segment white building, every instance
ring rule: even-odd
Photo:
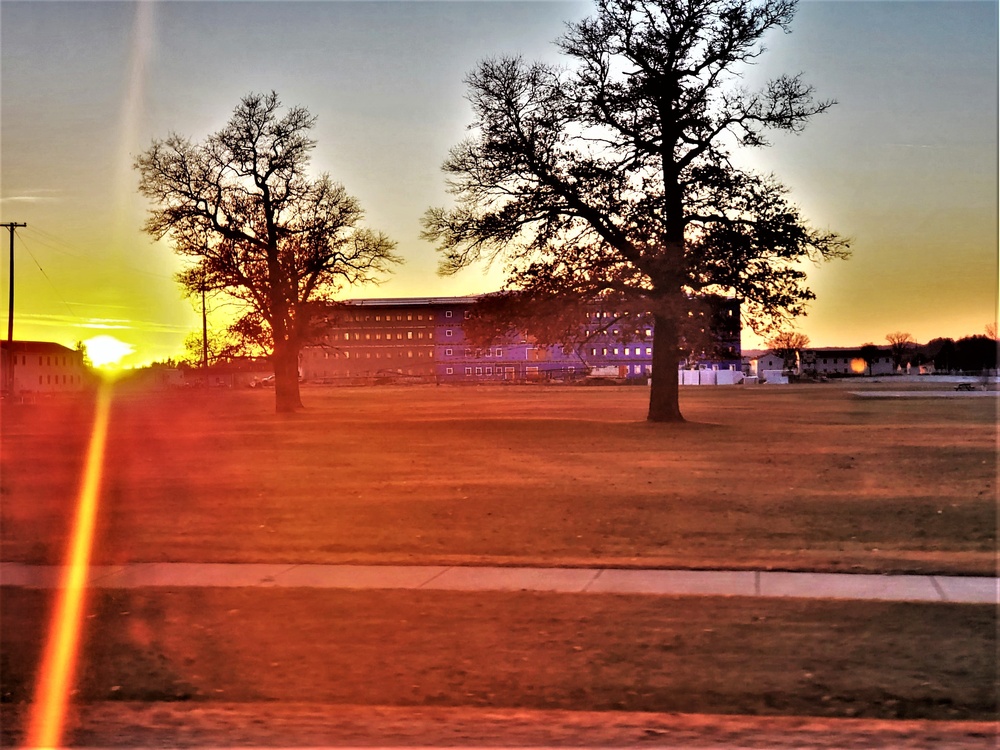
[[[1,341],[0,346],[0,383],[5,392],[18,393],[34,392],[39,393],[73,392],[82,390],[89,382],[87,369],[84,364],[82,352],[51,342],[27,341]]]

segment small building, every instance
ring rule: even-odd
[[[749,360],[749,374],[767,379],[766,372],[782,372],[793,375],[812,376],[859,376],[864,375],[881,376],[894,374],[893,362],[888,347],[878,347],[878,353],[869,367],[862,355],[862,347],[830,347],[826,348],[807,348],[798,353],[795,368],[789,369],[782,357],[772,352],[763,352]],[[774,375],[767,382],[775,382]]]
[[[0,346],[0,382],[5,393],[19,394],[24,393],[47,393],[76,392],[84,389],[90,382],[89,371],[84,364],[82,352],[52,342],[34,341],[1,341]]]
[[[843,347],[839,348],[815,348],[804,350],[799,364],[802,371],[819,375],[865,375],[880,376],[893,374],[895,370],[890,352],[888,347],[878,347],[878,353],[871,364],[870,373],[868,365],[862,356],[861,347]]]

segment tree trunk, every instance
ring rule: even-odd
[[[661,314],[654,314],[653,358],[648,420],[652,422],[670,422],[674,423],[685,422],[679,407],[678,365],[679,361],[679,339],[677,326],[672,318]]]
[[[274,367],[275,391],[275,407],[276,413],[293,413],[302,407],[299,389],[298,356],[298,348],[288,341],[275,342],[272,358]]]

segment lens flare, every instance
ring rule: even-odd
[[[94,367],[101,368],[114,367],[126,356],[134,352],[134,347],[109,335],[99,335],[83,341],[86,348],[86,352]]]
[[[60,746],[69,692],[73,681],[94,529],[102,474],[111,400],[111,383],[104,381],[98,392],[95,415],[73,527],[49,633],[39,672],[29,724],[26,746],[34,748],[54,748]]]

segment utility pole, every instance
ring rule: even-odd
[[[207,373],[208,361],[207,326],[206,295],[206,286],[205,277],[203,273],[201,281],[202,326],[203,330],[202,355],[202,361],[203,373]]]
[[[10,241],[9,250],[9,297],[7,343],[13,341],[14,300],[14,229],[20,227],[27,227],[26,223],[9,222],[0,225],[7,228],[9,232]]]

